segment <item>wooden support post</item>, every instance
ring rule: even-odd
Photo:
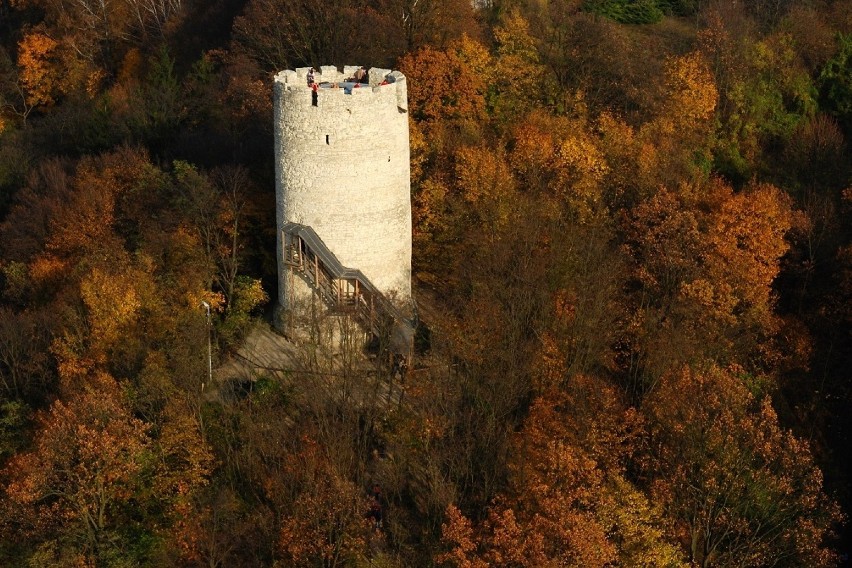
[[[318,257],[315,253],[314,255],[314,278],[315,286],[319,289],[321,286],[319,278]]]

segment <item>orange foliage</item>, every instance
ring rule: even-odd
[[[635,314],[649,326],[644,332],[654,374],[659,373],[674,361],[683,362],[705,357],[728,362],[749,360],[760,365],[774,364],[778,356],[764,339],[777,333],[778,321],[773,312],[774,304],[772,285],[779,271],[779,263],[789,246],[785,239],[792,221],[789,199],[775,187],[765,184],[752,186],[737,194],[721,181],[713,180],[699,195],[697,190],[684,188],[677,194],[662,190],[634,209],[632,221],[627,233],[627,245],[635,264],[634,276],[642,286],[641,307]]]
[[[35,284],[40,286],[49,287],[57,282],[66,272],[68,268],[68,262],[61,260],[50,254],[44,254],[36,257],[29,266],[29,274]]]
[[[814,464],[807,444],[781,428],[769,399],[756,400],[743,382],[746,378],[738,368],[724,370],[712,367],[701,371],[684,368],[668,375],[646,401],[645,410],[651,424],[654,495],[680,523],[683,542],[693,562],[703,566],[737,564],[745,566],[766,566],[781,560],[814,567],[831,565],[836,558],[822,543],[840,517],[838,507],[822,492],[822,474]]]
[[[523,179],[531,183],[539,182],[552,167],[556,148],[554,130],[562,130],[562,126],[554,119],[544,113],[534,113],[526,118],[526,123],[516,129],[513,133],[512,141],[513,145],[510,160],[513,169],[521,175]]]
[[[558,204],[581,221],[588,221],[601,212],[603,207],[604,182],[610,171],[601,143],[583,120],[575,120],[553,116],[539,110],[526,115],[524,122],[512,131],[512,150],[509,156],[509,162],[527,188],[541,191],[551,195]]]
[[[553,566],[608,566],[619,559],[627,565],[652,566],[655,559],[666,559],[665,565],[678,566],[676,551],[667,543],[657,514],[619,474],[625,456],[614,449],[629,447],[637,421],[635,413],[624,410],[615,389],[596,379],[577,375],[568,385],[567,391],[552,390],[535,400],[521,432],[516,436],[508,464],[510,469],[509,492],[496,500],[485,522],[477,528],[452,505],[447,510],[447,519],[442,528],[443,542],[449,550],[436,558],[449,566],[507,566],[530,567]]]
[[[488,564],[475,556],[477,546],[474,536],[471,522],[452,504],[446,508],[446,522],[442,523],[442,542],[452,548],[449,552],[439,554],[436,559],[439,564],[446,564],[459,568],[487,568]]]
[[[282,518],[277,548],[291,566],[339,565],[362,557],[366,548],[369,523],[365,516],[369,508],[368,502],[354,484],[339,475],[323,453],[323,448],[310,438],[303,437],[297,450],[284,465],[285,473],[292,483],[287,490],[295,497]]]
[[[74,181],[75,190],[70,202],[53,221],[50,238],[46,249],[60,256],[76,256],[81,253],[99,250],[116,250],[121,247],[113,226],[116,218],[116,200],[121,195],[129,193],[141,184],[151,167],[146,154],[143,150],[126,147],[122,147],[114,152],[97,157],[83,159],[78,166]]]
[[[710,249],[705,258],[708,263],[710,281],[726,282],[737,299],[736,309],[753,313],[757,319],[765,321],[772,309],[771,285],[778,274],[780,258],[790,249],[785,237],[791,226],[792,218],[790,199],[784,192],[769,184],[753,184],[743,192],[732,194],[726,189],[720,189],[722,200],[718,212],[711,218],[707,238]]]
[[[39,427],[32,451],[17,456],[7,465],[5,473],[11,481],[6,491],[10,499],[21,506],[23,525],[38,528],[41,535],[50,534],[42,531],[49,526],[58,534],[72,536],[84,543],[84,551],[91,559],[109,540],[108,532],[117,523],[116,510],[120,504],[131,499],[141,484],[140,474],[148,441],[146,426],[133,416],[117,383],[113,378],[99,373],[90,377],[85,389],[66,402],[58,399],[39,420]]]
[[[18,61],[20,81],[26,93],[26,101],[29,106],[52,106],[55,102],[55,98],[58,94],[58,88],[60,80],[60,71],[57,65],[54,55],[59,44],[51,37],[38,31],[34,31],[25,35],[19,43]]]
[[[533,384],[539,392],[546,392],[560,387],[566,379],[566,374],[567,370],[565,360],[565,353],[551,333],[544,333],[541,338],[541,346],[537,355],[534,361],[534,380]]]
[[[477,67],[469,68],[466,63],[480,61],[485,51],[473,40],[463,38],[442,51],[429,47],[405,55],[399,62],[399,68],[407,76],[409,101],[413,116],[424,122],[453,121],[469,122],[485,118],[485,94],[488,80],[477,71]]]

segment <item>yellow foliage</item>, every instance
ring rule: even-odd
[[[427,239],[436,232],[444,231],[447,227],[448,219],[445,209],[448,188],[437,179],[427,179],[421,184],[418,192],[413,201],[413,228],[415,241],[421,238]]]
[[[225,297],[221,292],[217,292],[206,290],[195,290],[186,294],[186,306],[193,309],[203,306],[202,302],[206,302],[210,307],[212,313],[223,313],[226,303]]]
[[[513,11],[504,17],[502,24],[493,30],[497,44],[497,56],[494,85],[497,95],[493,103],[493,111],[499,117],[508,119],[541,105],[553,89],[536,47],[535,41],[530,32],[528,23],[518,11]]]
[[[718,94],[714,79],[701,53],[694,52],[668,60],[665,75],[665,98],[655,117],[641,126],[637,135],[628,137],[623,141],[619,141],[617,136],[606,135],[607,143],[614,142],[617,148],[627,151],[626,160],[618,160],[628,165],[626,174],[621,174],[628,187],[633,185],[643,197],[662,185],[671,188],[683,181],[694,183],[706,179],[706,165],[711,159],[710,152]],[[610,116],[601,121],[603,128],[625,131]]]
[[[565,197],[573,211],[579,216],[580,220],[588,219],[601,207],[602,189],[602,183],[609,171],[609,167],[603,154],[598,148],[598,144],[583,132],[577,132],[576,135],[569,135],[564,138],[557,150],[556,161],[558,187]]]
[[[244,276],[237,277],[235,296],[233,307],[236,311],[247,314],[268,301],[268,296],[263,288],[260,280]]]
[[[459,38],[450,43],[449,49],[453,51],[458,59],[472,74],[481,79],[481,81],[487,84],[492,80],[495,73],[494,62],[492,57],[488,49],[478,41],[465,34]]]
[[[157,444],[161,460],[158,465],[159,470],[155,481],[162,496],[185,496],[208,484],[214,461],[212,450],[203,438],[200,425],[196,415],[174,398],[169,398],[163,411],[163,424]]]
[[[500,58],[510,55],[515,56],[521,60],[533,64],[539,63],[540,59],[539,54],[529,28],[529,24],[518,10],[513,10],[503,18],[500,26],[494,29],[495,39],[498,45],[497,52]]]
[[[667,102],[667,112],[674,120],[676,127],[689,127],[708,120],[713,116],[718,100],[718,94],[713,76],[704,58],[700,52],[693,52],[673,59],[668,62],[666,78]]]
[[[470,203],[475,204],[484,200],[491,200],[498,201],[512,190],[513,179],[506,163],[499,154],[488,148],[477,146],[461,148],[456,155],[456,177],[458,186],[464,199]]]
[[[682,552],[662,528],[663,524],[662,508],[656,505],[619,474],[612,474],[605,485],[606,499],[601,499],[602,505],[599,514],[603,524],[608,527],[613,539],[619,543],[618,549],[619,565],[641,568],[686,568],[690,565],[684,560]]]
[[[489,226],[493,228],[500,226],[508,220],[513,203],[511,198],[514,192],[515,184],[508,166],[502,155],[486,147],[478,146],[461,148],[456,155],[456,183],[462,197],[484,221]]]
[[[111,345],[117,341],[123,328],[134,322],[142,304],[136,289],[137,274],[132,271],[121,271],[110,274],[96,268],[82,280],[80,285],[82,298],[86,307],[93,340],[96,344]]]

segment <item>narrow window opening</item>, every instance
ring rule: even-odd
[[[327,134],[325,137],[326,144],[329,145],[330,143],[330,135]]]

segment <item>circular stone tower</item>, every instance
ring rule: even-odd
[[[311,227],[343,266],[361,271],[372,284],[399,308],[407,312],[411,302],[411,220],[409,142],[406,79],[400,72],[374,68],[368,71],[369,82],[355,83],[344,80],[354,76],[359,67],[345,67],[341,73],[335,66],[324,66],[314,73],[315,89],[307,84],[308,68],[282,71],[276,75],[274,83],[274,119],[278,240],[279,304],[285,310],[291,308],[294,299],[310,293],[306,284],[297,278],[288,278],[288,268],[284,262],[285,225],[295,223]]]

